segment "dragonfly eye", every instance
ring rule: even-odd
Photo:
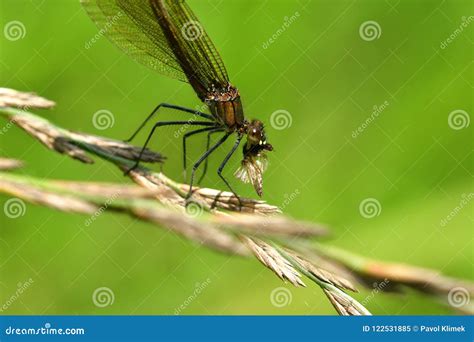
[[[248,141],[252,144],[260,144],[260,143],[262,140],[262,136],[261,132],[256,129],[250,129],[247,135],[248,139]]]

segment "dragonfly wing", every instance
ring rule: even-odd
[[[105,35],[122,50],[138,62],[164,75],[183,81],[188,82],[187,78],[168,43],[149,1],[145,0],[80,0],[83,6],[88,14],[99,28],[98,36]]]
[[[182,0],[150,0],[155,13],[163,31],[167,38],[168,42],[179,62],[189,81],[202,100],[209,91],[226,89],[229,84],[228,76],[223,62],[217,50],[206,32],[188,5]]]
[[[135,60],[165,75],[190,83],[200,98],[204,99],[208,91],[225,89],[229,84],[227,72],[220,56],[211,40],[190,8],[183,0],[81,0],[84,7],[99,29],[99,35],[105,35]]]

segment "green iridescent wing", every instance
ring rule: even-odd
[[[135,60],[160,73],[173,78],[190,83],[202,99],[207,91],[214,88],[223,88],[229,84],[227,73],[223,63],[211,40],[194,14],[186,3],[181,0],[80,0],[83,6],[89,15],[99,28],[99,36],[106,36]]]

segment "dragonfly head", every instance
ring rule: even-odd
[[[256,156],[261,153],[265,151],[272,151],[273,149],[272,145],[267,142],[263,123],[258,120],[252,120],[247,127],[247,142],[244,146],[244,157],[249,156]]]

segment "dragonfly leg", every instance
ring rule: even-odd
[[[201,175],[197,183],[198,184],[200,184],[205,176],[207,172],[208,164],[208,160],[210,160],[206,158],[204,162],[203,170]],[[211,136],[213,133],[217,133],[223,131],[223,129],[219,129],[221,130],[217,130],[208,132],[207,137],[206,149],[207,151],[210,147],[210,140]]]
[[[156,128],[164,126],[175,125],[180,125],[203,126],[215,126],[215,123],[211,122],[198,121],[190,123],[187,121],[165,121],[161,122],[158,122],[154,125],[147,138],[140,152],[135,164],[129,169],[124,173],[127,174],[132,170],[138,167],[142,156],[148,144],[156,129]]]
[[[233,132],[226,132],[216,144],[215,144],[202,155],[197,162],[193,165],[191,177],[190,182],[189,190],[188,194],[186,198],[187,200],[191,197],[192,193],[192,189],[194,178],[195,173],[199,166],[204,160],[208,158],[211,153],[216,150],[219,146],[223,144],[232,133]]]
[[[239,204],[239,208],[241,211],[242,207],[242,203],[240,198],[237,194],[233,189],[229,183],[222,174],[222,172],[227,163],[240,144],[241,141],[243,136],[239,135],[234,145],[231,150],[226,156],[219,167],[217,172],[219,176],[224,182],[226,185],[238,200]]]
[[[187,113],[193,114],[206,119],[213,120],[215,118],[211,115],[203,113],[199,111],[180,106],[165,103],[161,103],[154,109],[140,125],[130,138],[129,138],[124,142],[129,142],[133,140],[135,137],[155,114],[157,114],[160,108],[169,108],[178,110]]]
[[[208,135],[213,132],[218,132],[224,130],[220,127],[214,127],[206,127],[195,130],[187,133],[183,135],[182,144],[183,142],[183,161],[184,179],[186,183],[187,175],[187,171],[186,173],[187,165],[187,153],[186,144],[187,138],[196,134],[202,133],[205,132],[210,131]],[[208,146],[206,150],[210,148]],[[206,161],[207,163],[207,158]]]

